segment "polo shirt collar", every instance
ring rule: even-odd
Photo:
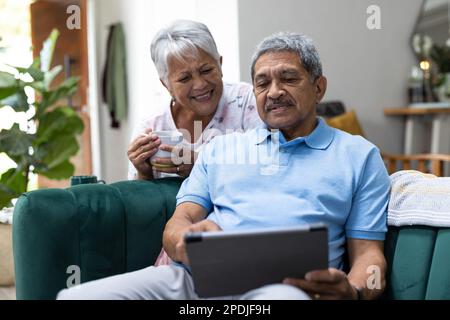
[[[316,127],[312,133],[305,137],[299,137],[293,140],[286,142],[285,138],[281,132],[277,130],[269,130],[267,125],[263,125],[263,126],[257,129],[256,136],[256,144],[261,144],[266,141],[272,138],[272,135],[280,134],[280,143],[283,144],[287,143],[288,145],[299,143],[304,141],[307,146],[313,149],[317,149],[322,150],[326,149],[331,143],[334,137],[334,130],[326,124],[322,118],[317,118],[318,123]]]
[[[318,124],[311,134],[306,137],[305,140],[306,143],[310,148],[324,150],[330,145],[333,140],[335,132],[333,128],[329,127],[326,123],[322,118],[318,118]]]

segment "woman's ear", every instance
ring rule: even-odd
[[[161,79],[159,79],[162,85],[168,90],[169,90],[169,89],[165,82],[160,78]]]
[[[170,94],[171,92],[171,91],[169,87],[165,82],[165,81],[160,78],[161,79],[159,79],[161,83],[169,92]]]
[[[219,59],[220,67],[221,77],[223,77],[222,66],[223,61],[223,57],[221,55]]]
[[[170,88],[165,82],[164,80],[160,79],[161,84],[166,88],[172,98],[173,100],[174,98],[174,96]]]

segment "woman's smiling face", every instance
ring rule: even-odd
[[[179,105],[190,110],[199,116],[209,116],[215,112],[222,94],[223,90],[222,73],[220,64],[212,57],[202,49],[198,49],[197,54],[184,56],[182,60],[172,56],[168,60],[168,83],[164,85],[169,91],[171,95]]]

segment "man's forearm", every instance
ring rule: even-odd
[[[354,287],[361,289],[361,298],[367,300],[377,299],[381,295],[385,288],[385,284],[386,262],[383,256],[375,255],[370,252],[359,257],[354,263],[348,275],[349,281]]]
[[[180,261],[187,264],[187,258],[184,246],[184,235],[197,223],[205,218],[207,214],[205,208],[198,204],[190,202],[185,202],[179,205],[178,205],[171,219],[167,223],[163,235],[163,246],[167,254],[175,261]]]
[[[185,233],[188,229],[193,223],[192,221],[185,217],[172,217],[167,224],[163,234],[163,247],[166,252],[170,258],[176,261],[186,262],[184,258],[178,254],[180,251],[177,247],[182,243],[181,239]]]

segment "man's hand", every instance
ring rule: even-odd
[[[349,300],[358,298],[358,294],[355,288],[350,283],[346,274],[342,271],[334,268],[330,268],[326,270],[319,270],[310,272],[305,275],[305,279],[296,279],[288,278],[283,281],[283,283],[295,286],[301,289],[311,296],[312,299],[330,300],[345,299]]]
[[[386,261],[383,252],[383,241],[356,239],[349,238],[347,243],[349,258],[351,268],[348,275],[342,271],[332,268],[309,272],[304,279],[285,279],[284,283],[293,285],[303,290],[307,293],[314,299],[355,299],[359,298],[369,300],[378,298],[384,290],[385,286]],[[375,266],[378,271],[377,279],[378,283],[374,288],[368,288],[366,284],[370,276],[376,275],[369,272]],[[361,292],[359,294],[356,288],[360,288]]]
[[[187,232],[205,232],[220,231],[222,230],[217,224],[210,220],[203,220],[199,222],[193,224],[189,227]]]
[[[195,151],[192,151],[185,147],[173,146],[162,144],[158,149],[169,152],[173,154],[173,158],[161,158],[157,157],[153,158],[151,163],[156,171],[167,173],[177,174],[183,177],[189,176],[198,155]]]
[[[187,255],[184,239],[185,235],[189,232],[202,232],[221,231],[222,229],[215,223],[209,220],[203,220],[193,224],[187,228],[185,230],[177,243],[175,247],[175,253],[177,260],[182,262],[188,266],[189,262]]]
[[[130,144],[127,152],[128,158],[136,169],[138,174],[138,179],[148,180],[153,178],[152,167],[148,160],[151,157],[157,152],[159,147],[161,143],[159,137],[150,134],[152,130],[150,129],[146,129],[144,134],[140,135],[135,139]]]

